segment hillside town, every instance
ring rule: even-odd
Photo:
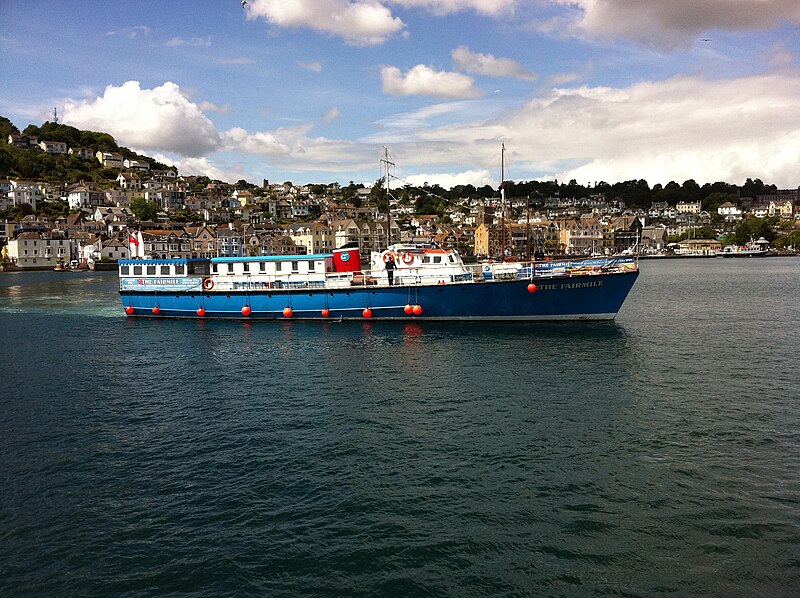
[[[455,248],[467,259],[518,257],[610,255],[634,251],[640,255],[696,255],[717,252],[742,222],[759,220],[784,233],[782,245],[790,245],[800,231],[799,189],[781,190],[766,194],[732,197],[711,211],[703,208],[703,201],[652,201],[650,207],[627,206],[623,199],[602,189],[587,196],[514,194],[518,186],[494,190],[489,197],[470,192],[448,200],[446,213],[419,213],[426,196],[437,196],[430,187],[385,189],[381,179],[369,188],[363,185],[272,183],[266,179],[258,186],[243,180],[233,184],[198,176],[181,176],[175,168],[155,169],[149,161],[126,158],[122,154],[10,133],[6,142],[11,147],[92,162],[117,176],[109,186],[89,180],[70,184],[11,178],[0,179],[0,229],[3,269],[50,269],[64,264],[99,265],[139,255],[161,258],[229,257],[253,255],[296,255],[324,253],[348,243],[357,243],[363,256],[397,242],[427,242]],[[42,206],[57,206],[61,215],[52,218],[42,215]]]

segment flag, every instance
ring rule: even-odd
[[[139,241],[135,235],[131,234],[129,236],[129,243],[134,245],[138,247],[139,245]]]

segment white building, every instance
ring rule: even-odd
[[[53,238],[49,233],[23,232],[15,239],[9,240],[7,250],[9,259],[20,268],[37,268],[54,267],[60,262],[66,262],[77,258],[80,248],[75,240],[67,238]]]
[[[68,153],[68,148],[66,142],[52,141],[40,141],[38,145],[42,151],[50,154],[65,155]]]
[[[8,194],[11,206],[20,206],[24,204],[29,204],[35,210],[37,206],[37,203],[42,201],[41,187],[37,184],[11,180],[11,190]]]

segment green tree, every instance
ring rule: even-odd
[[[132,213],[136,216],[139,221],[150,221],[155,220],[160,209],[159,205],[153,201],[149,201],[142,197],[138,197],[131,200],[130,207]]]
[[[19,130],[7,117],[0,116],[0,138],[2,141],[2,143],[6,143],[9,135],[19,135]]]

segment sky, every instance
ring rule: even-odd
[[[752,177],[785,189],[800,187],[800,0],[270,0],[116,1],[0,0],[0,113],[20,128],[52,119],[56,107],[60,123],[112,134],[119,144],[178,167],[181,174],[202,174],[226,181],[371,184],[381,176],[380,160],[385,147],[394,166],[392,184],[499,185],[500,180],[573,180],[585,185],[644,179],[651,185],[685,181],[742,183]]]

